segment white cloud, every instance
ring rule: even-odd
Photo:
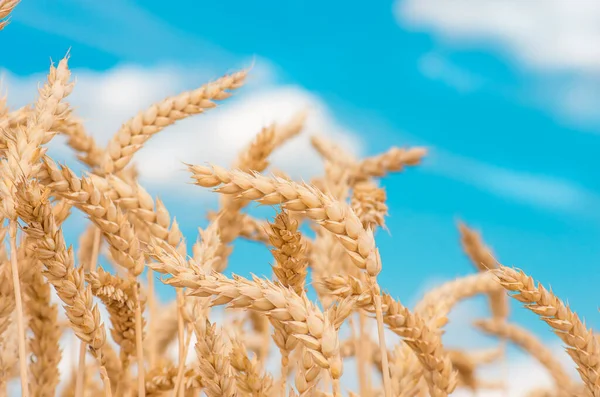
[[[597,71],[600,66],[600,48],[597,44],[600,40],[600,3],[595,0],[531,0],[527,1],[517,0],[398,0],[395,6],[396,17],[402,24],[415,28],[423,28],[431,30],[440,36],[459,43],[475,43],[483,41],[492,41],[507,49],[521,61],[535,68],[562,70]]]
[[[600,120],[600,112],[597,105],[600,99],[600,2],[593,0],[501,0],[397,0],[394,7],[396,18],[401,25],[412,29],[429,31],[443,41],[457,48],[463,47],[488,49],[495,47],[514,60],[526,70],[535,71],[525,81],[525,87],[515,94],[518,101],[525,100],[541,104],[568,121],[587,127],[597,127]],[[427,54],[421,61],[422,72],[429,77],[438,79],[455,86],[464,92],[464,85],[474,78],[467,70],[463,70],[444,60],[435,62],[432,76],[432,59],[441,58]]]
[[[337,123],[324,102],[316,95],[296,85],[277,85],[273,83],[272,72],[267,64],[260,62],[250,71],[248,86],[234,93],[233,97],[220,103],[218,107],[207,112],[178,122],[151,138],[133,160],[139,166],[142,183],[152,188],[163,188],[170,187],[185,188],[190,179],[182,162],[197,164],[211,162],[223,166],[229,166],[239,151],[251,141],[261,128],[273,122],[286,122],[297,112],[308,109],[308,118],[302,134],[280,148],[272,155],[272,165],[289,173],[293,176],[307,178],[316,174],[322,169],[322,163],[314,150],[310,146],[309,139],[312,134],[322,134],[332,139],[355,154],[359,153],[361,144],[357,136]],[[200,67],[194,70],[172,66],[146,68],[130,65],[126,65],[103,72],[96,72],[85,70],[74,70],[77,83],[69,101],[74,107],[76,115],[84,119],[87,130],[103,146],[128,119],[164,97],[195,88],[218,76],[213,69]],[[46,79],[44,75],[21,77],[6,72],[4,80],[9,93],[8,97],[9,105],[21,106],[34,100],[38,83]],[[64,143],[64,139],[58,137],[50,145],[53,154],[73,165],[74,158]]]

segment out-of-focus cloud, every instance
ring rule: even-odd
[[[316,134],[328,137],[354,154],[361,154],[361,140],[356,134],[340,124],[320,97],[297,85],[283,85],[274,83],[274,73],[266,63],[259,63],[252,69],[247,86],[234,93],[233,97],[219,103],[217,108],[178,122],[155,135],[133,159],[139,168],[141,180],[145,185],[157,188],[185,188],[190,179],[182,162],[197,164],[213,163],[223,166],[229,166],[241,150],[248,145],[259,131],[273,122],[286,123],[298,112],[306,110],[308,115],[303,132],[274,152],[271,158],[273,167],[284,170],[296,178],[309,178],[322,170],[322,161],[310,145],[310,136]],[[212,68],[190,69],[172,66],[145,68],[129,64],[103,72],[80,70],[72,71],[78,83],[68,101],[74,106],[76,116],[83,118],[87,130],[101,145],[105,145],[123,123],[152,104],[170,95],[193,89],[218,76]],[[22,78],[5,72],[4,85],[8,92],[8,102],[16,107],[32,102],[36,96],[36,86],[46,78],[41,74]],[[51,143],[51,153],[71,164],[76,161],[61,136]]]
[[[600,101],[600,48],[597,44],[600,40],[600,2],[593,0],[533,0],[529,1],[511,0],[500,1],[490,0],[397,0],[394,7],[395,16],[402,27],[431,33],[442,42],[455,49],[495,49],[514,61],[525,70],[531,72],[528,78],[527,87],[517,94],[520,100],[524,98],[546,106],[565,119],[578,124],[597,127],[600,122],[600,112],[597,105]],[[438,59],[433,65],[434,78],[454,84],[459,90],[463,90],[470,74],[446,61],[442,62]],[[431,77],[432,61],[439,57],[427,55],[422,62],[427,68],[422,67],[424,74]]]
[[[559,211],[575,213],[583,213],[600,205],[600,198],[593,192],[571,181],[560,179],[552,176],[505,168],[449,153],[439,149],[432,149],[431,161],[423,165],[430,171],[470,184],[495,195],[526,205],[552,211]]]
[[[419,60],[419,69],[423,75],[433,80],[436,80],[454,88],[460,92],[469,92],[479,89],[483,83],[483,79],[467,70],[459,67],[443,57],[430,52]]]
[[[398,0],[395,6],[396,17],[404,25],[417,29],[427,29],[448,40],[460,43],[473,43],[492,42],[506,49],[518,59],[526,64],[536,68],[560,70],[572,70],[597,73],[600,67],[600,48],[597,44],[600,40],[600,3],[594,0],[532,0],[528,1],[512,0],[497,1],[493,0]]]

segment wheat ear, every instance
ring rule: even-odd
[[[312,186],[304,184],[297,184],[287,180],[275,177],[270,178],[255,174],[251,175],[240,171],[228,171],[219,167],[188,166],[197,185],[208,187],[223,185],[215,190],[227,194],[236,194],[239,198],[248,199],[271,205],[281,204],[286,209],[305,212],[307,216],[334,234],[342,244],[350,256],[354,264],[368,273],[375,305],[379,336],[384,368],[383,372],[386,397],[391,397],[391,389],[384,334],[381,297],[376,278],[381,270],[381,262],[375,244],[372,230],[363,228],[362,224],[349,205],[335,200]]]
[[[491,251],[483,242],[480,234],[463,223],[458,225],[461,238],[461,242],[463,249],[475,267],[481,272],[485,272],[498,266],[498,264]],[[505,294],[501,291],[490,291],[489,297],[492,316],[498,319],[505,319],[508,315],[509,309],[508,300]]]
[[[312,186],[293,182],[276,177],[270,178],[255,173],[251,174],[240,171],[229,171],[219,167],[188,166],[197,185],[208,187],[222,186],[215,188],[217,192],[235,195],[239,198],[253,200],[265,205],[280,205],[287,210],[296,211],[304,211],[307,216],[335,235],[342,244],[350,256],[354,264],[361,269],[366,270],[369,276],[376,277],[381,270],[377,255],[372,231],[364,229],[360,221],[349,205],[335,200]]]
[[[536,285],[533,279],[520,270],[513,269],[501,265],[492,271],[498,278],[500,283],[507,291],[512,292],[512,297],[525,304],[527,308],[535,313],[552,328],[554,332],[566,345],[566,350],[577,366],[578,371],[589,392],[595,397],[600,396],[600,346],[592,331],[588,329],[575,313],[550,291],[546,290],[541,284]]]
[[[113,339],[121,348],[121,354],[125,360],[128,357],[136,355],[135,307],[136,307],[134,287],[136,282],[130,279],[124,279],[106,272],[101,267],[95,271],[91,271],[86,275],[86,279],[91,287],[92,293],[104,303],[109,313],[112,326],[111,332]]]
[[[290,287],[300,296],[304,290],[304,286],[306,279],[306,273],[308,261],[304,254],[304,246],[301,233],[298,230],[298,223],[290,218],[286,211],[281,211],[275,218],[274,222],[269,224],[269,230],[268,231],[271,244],[274,248],[271,252],[276,260],[276,265],[272,268],[279,281],[286,287]]]
[[[203,380],[204,391],[208,397],[236,397],[236,385],[232,371],[229,358],[225,350],[223,335],[217,330],[215,326],[201,316],[194,325],[197,340],[196,345],[196,350],[199,361],[199,371],[200,375]]]
[[[453,369],[449,356],[444,352],[439,333],[429,327],[424,319],[407,309],[388,295],[384,295],[387,311],[384,318],[385,322],[393,332],[403,337],[405,342],[416,354],[426,371],[424,375],[432,397],[445,397],[456,389],[457,375]]]
[[[7,138],[9,141],[14,134],[17,128],[21,128],[25,126],[31,110],[30,106],[25,106],[0,117],[0,153],[5,157],[5,152],[8,148],[8,143]]]
[[[130,161],[133,156],[143,145],[146,141],[166,127],[184,118],[201,113],[216,106],[215,101],[224,100],[232,94],[229,92],[242,86],[247,74],[245,70],[222,77],[195,90],[182,93],[174,97],[168,97],[126,122],[110,141],[100,171],[104,173],[116,173],[124,168]]]
[[[282,124],[278,124],[274,123],[262,129],[250,144],[240,152],[234,164],[234,168],[237,168],[245,172],[262,172],[268,167],[269,163],[268,158],[275,149],[300,132],[303,126],[306,115],[302,113],[295,115],[289,122]],[[224,244],[221,245],[218,255],[222,264],[220,265],[223,270],[226,267],[227,259],[233,249],[227,245],[240,235],[241,231],[239,225],[245,216],[240,211],[248,204],[249,200],[241,200],[231,196],[220,196],[221,208],[219,213],[220,221],[219,220],[221,238]]]
[[[388,207],[385,203],[386,199],[386,194],[384,189],[380,188],[372,181],[364,181],[355,183],[353,190],[353,194],[351,203],[352,207],[366,229],[385,226],[385,221],[384,219],[387,214]]]
[[[157,241],[150,248],[149,255],[158,262],[149,264],[156,272],[173,276],[163,282],[180,288],[187,287],[190,295],[205,297],[213,297],[211,305],[229,304],[230,307],[251,309],[264,313],[268,316],[289,326],[294,337],[307,347],[319,366],[330,371],[333,378],[338,380],[342,373],[342,363],[339,353],[339,346],[336,329],[341,323],[343,316],[337,316],[332,320],[307,299],[305,294],[301,297],[290,290],[266,280],[256,278],[251,281],[235,275],[233,280],[213,271],[207,274],[200,272],[198,263],[188,268],[185,261],[175,250]]]
[[[57,320],[58,310],[56,304],[51,303],[50,287],[40,272],[41,266],[29,263],[34,269],[25,284],[25,292],[28,297],[26,305],[29,316],[29,327],[33,334],[29,344],[30,350],[33,355],[29,365],[31,377],[30,387],[32,396],[39,397],[51,397],[55,395],[56,387],[59,382],[59,373],[58,366],[61,359],[61,350],[59,345],[60,331]]]
[[[57,121],[53,126],[56,131],[67,136],[67,144],[73,148],[78,154],[77,156],[79,160],[91,168],[95,168],[100,166],[103,160],[104,150],[97,145],[93,137],[86,132],[82,121],[71,115],[62,120]]]
[[[419,164],[427,152],[424,148],[418,147],[406,149],[394,147],[381,154],[361,160],[355,158],[340,147],[334,143],[322,137],[315,136],[311,138],[311,143],[321,156],[329,162],[350,170],[349,177],[353,186],[356,182],[366,181],[373,177],[383,177],[388,173],[402,171],[405,166],[414,166]]]
[[[234,335],[230,340],[232,348],[229,355],[230,364],[234,370],[238,391],[244,394],[248,394],[254,396],[268,395],[273,384],[272,379],[268,374],[264,374],[261,370],[256,358],[252,359],[248,358],[244,344]]]
[[[27,225],[24,230],[34,243],[31,250],[32,256],[41,262],[46,268],[44,272],[48,280],[54,287],[60,299],[64,302],[67,315],[75,332],[79,339],[89,344],[91,351],[100,361],[100,366],[104,365],[101,349],[105,342],[106,338],[104,326],[101,322],[98,309],[92,302],[91,289],[84,287],[84,282],[82,268],[74,269],[74,256],[71,248],[67,249],[62,232],[55,224],[51,207],[48,202],[48,191],[44,192],[37,183],[33,182],[26,186],[21,184],[17,192],[17,214]],[[110,389],[110,383],[107,379],[103,379],[106,387]]]
[[[11,136],[6,136],[7,142],[6,158],[2,162],[2,188],[4,201],[12,201],[9,192],[14,190],[14,186],[22,180],[28,181],[32,176],[36,176],[41,166],[39,162],[46,150],[40,146],[49,142],[55,134],[52,130],[53,123],[69,115],[69,104],[61,102],[72,92],[74,84],[69,82],[71,75],[68,66],[68,55],[59,62],[57,67],[51,65],[47,80],[39,92],[39,97],[36,102],[33,110],[29,112],[25,126],[18,127]],[[10,215],[11,210],[7,207],[11,204],[5,203],[3,207],[11,219],[15,217]]]
[[[0,31],[4,29],[8,25],[10,21],[9,15],[14,9],[21,0],[4,0],[0,5]]]
[[[415,166],[419,164],[427,153],[426,149],[421,147],[417,147],[406,149],[394,147],[386,152],[376,156],[363,159],[360,163],[358,169],[358,178],[377,177],[385,176],[389,172],[395,172],[402,171],[407,166]]]
[[[60,196],[75,203],[76,207],[86,213],[90,218],[101,230],[110,246],[111,255],[118,263],[133,275],[140,275],[144,266],[144,259],[141,253],[139,240],[135,234],[133,227],[127,218],[112,200],[108,196],[97,189],[89,178],[78,178],[74,172],[65,166],[59,168],[50,157],[44,156],[44,169],[38,175],[41,182],[49,187]]]

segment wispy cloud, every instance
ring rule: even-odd
[[[597,208],[600,203],[600,198],[593,192],[571,181],[561,179],[547,175],[533,173],[506,168],[453,154],[434,148],[431,153],[430,160],[424,166],[430,171],[470,184],[490,193],[518,203],[552,211],[559,211],[575,213],[585,212],[591,208]]]
[[[452,63],[445,58],[434,53],[428,53],[419,60],[419,69],[423,75],[433,80],[440,81],[454,88],[460,92],[464,93],[473,91],[479,88],[483,83],[483,79],[467,70],[460,67]]]
[[[66,38],[74,42],[86,45],[116,56],[125,61],[148,61],[169,58],[195,59],[204,58],[219,64],[232,63],[234,58],[230,53],[212,43],[183,31],[171,25],[130,0],[108,0],[100,2],[69,0],[58,0],[50,2],[35,0],[22,3],[14,16],[14,22],[54,35]]]

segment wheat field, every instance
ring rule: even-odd
[[[219,211],[206,213],[209,223],[190,245],[166,207],[141,187],[132,158],[151,137],[181,120],[227,105],[227,98],[243,85],[251,69],[225,75],[198,88],[171,96],[131,117],[114,135],[106,147],[98,145],[67,100],[75,87],[66,56],[51,68],[30,105],[12,110],[0,97],[0,190],[3,242],[0,253],[0,395],[45,396],[321,396],[444,397],[460,391],[475,395],[491,389],[508,396],[505,377],[484,377],[479,370],[486,365],[511,366],[506,347],[513,344],[537,360],[552,380],[553,386],[521,391],[530,397],[600,396],[600,347],[593,331],[557,296],[522,271],[498,263],[478,232],[463,223],[458,225],[463,251],[473,264],[474,272],[428,291],[412,309],[381,289],[377,281],[383,265],[377,248],[376,233],[385,228],[386,192],[379,182],[383,176],[416,167],[427,154],[426,148],[393,148],[372,157],[356,158],[331,141],[317,136],[310,138],[313,148],[325,162],[323,174],[307,182],[293,180],[282,171],[267,171],[271,154],[303,132],[305,115],[301,110],[286,123],[266,125],[228,168],[217,164],[184,164],[194,185],[219,195]],[[449,314],[458,303],[480,294],[487,297],[490,314],[474,323],[478,331],[497,338],[494,350],[449,349],[442,342]],[[509,301],[512,297],[538,316],[560,339],[580,376],[575,379],[554,352],[529,331],[509,320]],[[228,257],[239,239],[254,241],[272,253],[272,274],[244,277],[227,274]],[[81,175],[47,155],[47,143],[60,134],[88,170]],[[63,224],[75,210],[84,214],[89,222],[74,251],[63,233]],[[59,370],[65,357],[60,340],[67,332],[75,335],[76,360],[70,373]],[[278,214],[272,219],[257,219],[246,211],[251,203],[274,207]],[[176,301],[166,305],[158,301],[155,285],[159,281],[176,290]],[[6,28],[17,0],[0,2],[0,30]],[[346,373],[357,379],[356,390],[349,390],[341,377]],[[98,263],[101,255],[109,262],[104,268]]]

